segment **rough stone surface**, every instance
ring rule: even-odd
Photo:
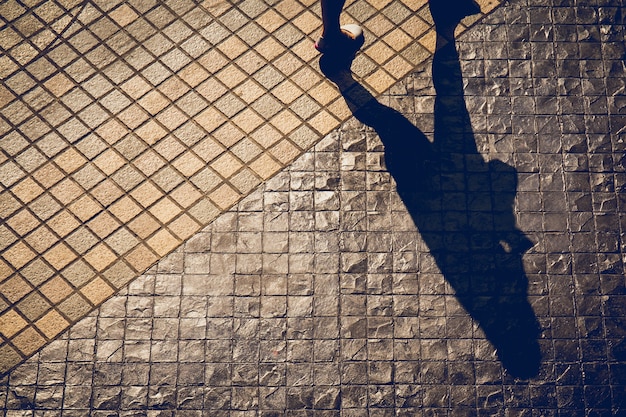
[[[388,93],[374,108],[400,124],[375,129],[353,119],[168,257],[1,381],[0,405],[6,416],[337,416],[618,416],[626,413],[626,365],[625,212],[624,20],[625,5],[618,1],[561,2],[516,0],[505,6],[457,41],[469,124],[458,120],[465,112],[453,95],[436,97],[431,66],[425,65]],[[424,157],[407,186],[404,168],[420,133],[436,145],[421,148],[437,154],[437,166]],[[448,109],[442,124],[434,116],[438,104]],[[534,319],[540,329],[534,340],[519,338],[531,333]],[[527,346],[529,355],[519,355],[511,341]],[[418,136],[395,137],[401,126]],[[541,359],[535,363],[531,353],[536,341]],[[436,129],[449,133],[445,148]],[[444,79],[437,92],[454,90]],[[491,238],[502,231],[497,252]],[[437,192],[424,200],[423,187]],[[369,121],[367,107],[358,115]]]

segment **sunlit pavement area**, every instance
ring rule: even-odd
[[[626,415],[626,305],[624,276],[626,83],[623,3],[619,1],[562,2],[554,1],[481,2],[482,13],[463,20],[454,43],[436,52],[432,17],[425,1],[354,1],[346,5],[346,21],[363,23],[367,43],[353,64],[355,84],[340,89],[321,73],[313,43],[320,31],[319,4],[311,1],[245,2],[58,1],[0,2],[0,184],[0,368],[0,403],[5,416],[556,416],[613,416]],[[354,96],[379,100],[354,107]]]

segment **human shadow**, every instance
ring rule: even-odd
[[[437,49],[432,62],[433,82],[436,94],[434,109],[434,143],[399,112],[381,104],[361,85],[354,79],[349,67],[339,68],[321,58],[320,65],[323,72],[337,85],[353,114],[360,121],[376,130],[384,145],[386,167],[395,180],[397,191],[441,271],[461,304],[478,324],[494,347],[501,362],[513,377],[530,378],[538,374],[541,358],[538,340],[540,330],[537,319],[528,300],[528,280],[523,269],[522,256],[533,244],[517,227],[513,210],[517,184],[517,171],[511,166],[498,160],[486,161],[478,151],[464,97],[462,74],[453,34],[455,27],[473,4],[459,0],[445,2],[449,10],[456,10],[456,17],[448,13],[438,13],[431,1],[431,11],[437,27]]]

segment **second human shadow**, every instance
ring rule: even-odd
[[[355,117],[376,131],[384,144],[386,167],[395,180],[398,192],[442,273],[453,289],[458,300],[484,332],[496,350],[501,363],[513,377],[530,378],[538,374],[541,361],[538,339],[540,330],[537,319],[528,300],[528,280],[523,269],[522,256],[533,244],[516,226],[514,206],[517,184],[517,172],[513,167],[497,160],[487,162],[478,151],[464,97],[463,82],[457,50],[452,34],[457,21],[437,21],[438,45],[432,64],[433,81],[436,93],[434,113],[434,143],[399,112],[381,104],[361,85],[355,81],[349,68],[334,68],[322,58],[320,65],[328,77],[336,83]]]

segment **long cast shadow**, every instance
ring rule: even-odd
[[[453,34],[454,29],[471,4],[463,0],[447,1],[448,9],[457,11],[457,16],[436,9],[431,1],[431,11],[438,31],[437,47],[432,66],[433,80],[436,93],[434,116],[434,143],[430,142],[424,134],[400,113],[379,103],[365,88],[355,81],[349,68],[343,69],[332,68],[332,63],[323,60],[319,63],[327,76],[336,83],[355,117],[363,123],[375,129],[384,144],[386,167],[395,180],[398,192],[441,271],[454,290],[459,301],[484,332],[497,351],[499,359],[513,377],[528,378],[538,375],[541,359],[538,341],[539,325],[527,297],[528,280],[523,269],[522,256],[533,244],[516,226],[513,208],[517,185],[517,172],[513,167],[497,160],[486,162],[478,152],[464,98],[462,74]]]

